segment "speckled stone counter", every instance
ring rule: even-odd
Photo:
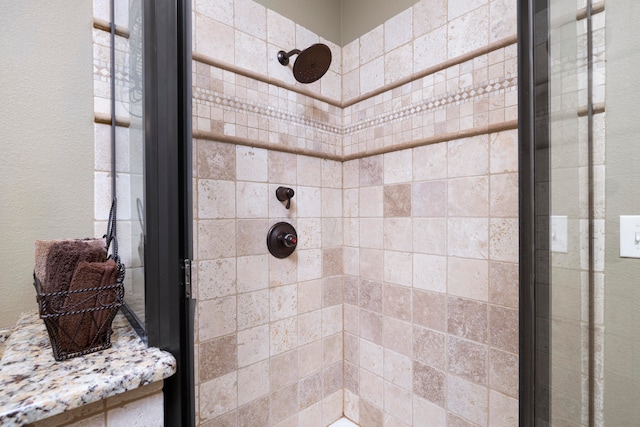
[[[44,324],[36,313],[23,315],[7,339],[0,364],[0,426],[22,426],[87,404],[105,399],[169,377],[176,372],[175,360],[171,354],[145,345],[136,334],[122,314],[118,315],[113,323],[112,348],[59,362],[55,361]]]

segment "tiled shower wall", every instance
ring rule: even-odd
[[[303,48],[321,39],[300,26],[248,0],[196,1],[194,5],[194,201],[197,278],[196,368],[198,418],[201,425],[275,425],[325,426],[344,413],[362,425],[515,425],[517,418],[517,255],[517,99],[515,5],[507,1],[422,1],[342,49],[329,43],[334,56],[331,71],[317,83],[301,88],[275,58],[279,49]],[[295,224],[300,240],[297,252],[280,261],[267,253],[265,241],[268,228],[281,219]],[[290,211],[274,198],[277,185],[292,186],[296,192]]]

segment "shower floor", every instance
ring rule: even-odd
[[[329,426],[330,427],[357,427],[359,426],[346,418],[341,418]]]

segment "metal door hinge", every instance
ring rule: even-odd
[[[191,271],[191,259],[184,259],[182,264],[184,275],[183,286],[184,284],[185,298],[190,299],[192,295]]]

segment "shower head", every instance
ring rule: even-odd
[[[294,78],[301,83],[311,83],[321,78],[329,68],[332,58],[331,51],[327,45],[319,43],[313,45],[302,51],[295,49],[289,52],[281,51],[278,52],[278,61],[285,66],[289,64],[289,57],[296,54],[298,55],[293,67]]]

